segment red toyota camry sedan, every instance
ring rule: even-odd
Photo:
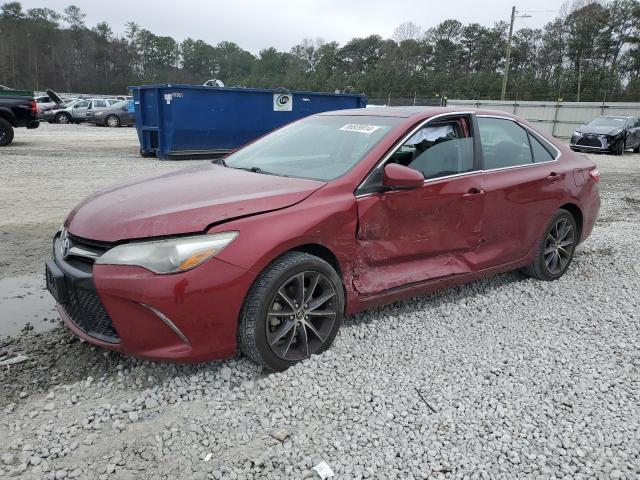
[[[520,118],[500,112],[413,107],[339,111],[320,114],[290,124],[219,160],[188,168],[141,178],[97,192],[78,204],[54,238],[53,257],[46,262],[47,284],[69,329],[86,341],[139,358],[173,361],[202,361],[232,356],[239,349],[256,362],[278,371],[331,346],[344,316],[385,303],[516,269],[540,280],[557,280],[569,268],[576,246],[590,235],[599,210],[598,169],[589,159],[537,130]]]

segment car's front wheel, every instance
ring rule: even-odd
[[[612,150],[614,155],[623,155],[624,152],[626,148],[624,139],[621,139],[614,145]]]
[[[345,300],[341,279],[333,267],[325,261],[315,256],[302,252],[292,251],[283,255],[270,264],[257,278],[246,297],[241,311],[238,332],[238,338],[241,351],[255,362],[274,370],[283,370],[314,354],[321,353],[331,345],[342,322]]]
[[[526,275],[541,280],[555,280],[561,277],[567,270],[572,260],[579,238],[575,219],[571,213],[563,209],[559,209],[552,217],[546,227],[544,233],[537,246],[532,263],[522,270]]]
[[[68,124],[72,123],[72,119],[70,115],[66,113],[57,113],[55,117],[55,122],[59,124]]]
[[[120,122],[119,118],[115,115],[110,115],[105,119],[105,124],[109,127],[115,128],[120,126]]]

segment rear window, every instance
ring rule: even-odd
[[[544,147],[542,143],[533,135],[530,132],[529,135],[534,162],[538,163],[550,161],[554,160],[554,156],[550,153],[548,149]]]

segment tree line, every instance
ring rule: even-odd
[[[125,93],[127,86],[152,83],[199,83],[216,77],[229,86],[264,87],[283,87],[294,90],[363,92],[374,98],[394,97],[500,99],[509,26],[508,22],[500,21],[491,26],[448,20],[425,30],[409,21],[398,26],[390,40],[377,35],[353,39],[345,44],[306,39],[287,52],[267,47],[255,55],[232,42],[223,41],[215,45],[189,38],[179,42],[169,36],[159,36],[132,22],[127,23],[124,35],[116,35],[106,21],[89,28],[85,15],[78,6],[70,5],[61,13],[45,7],[25,10],[18,1],[2,4],[0,12],[0,84],[22,89],[42,90],[48,88],[62,92]],[[507,98],[525,100],[603,101],[612,100],[640,101],[640,2],[636,0],[575,0],[563,5],[555,19],[539,29],[524,28],[516,30],[513,36]]]

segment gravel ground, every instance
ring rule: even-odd
[[[560,281],[544,283],[508,274],[370,311],[347,319],[331,350],[281,373],[266,373],[243,357],[194,366],[178,366],[133,360],[83,344],[58,326],[48,333],[0,338],[0,355],[23,353],[30,359],[0,371],[0,476],[32,479],[89,478],[280,479],[318,478],[311,467],[326,460],[338,478],[637,479],[640,475],[640,356],[638,323],[640,314],[640,192],[640,154],[621,157],[593,156],[602,173],[602,211],[592,237],[577,250],[573,266]],[[134,131],[46,125],[36,132],[18,131],[16,145],[2,151],[3,168],[9,179],[0,186],[0,279],[39,271],[41,259],[48,254],[49,238],[69,208],[86,193],[133,173],[181,166],[137,157]]]

